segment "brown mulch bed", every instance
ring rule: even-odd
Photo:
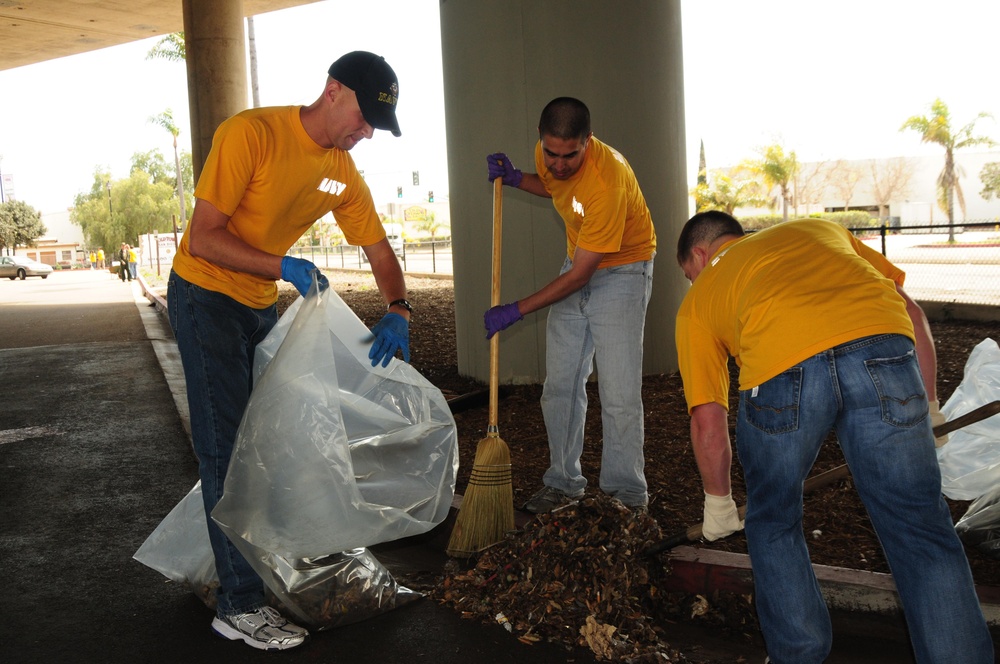
[[[667,535],[701,522],[702,490],[689,439],[689,424],[678,374],[645,376],[643,391],[646,439],[646,474],[650,489],[649,513]],[[822,535],[809,541],[814,563],[867,571],[888,572],[887,564],[863,507],[849,479],[805,497],[805,530],[820,530]],[[450,398],[486,388],[482,383],[458,374],[455,335],[453,283],[449,280],[408,278],[409,298],[416,308],[411,327],[411,364]],[[505,386],[499,409],[499,433],[511,449],[514,504],[520,505],[541,486],[541,478],[548,464],[547,443],[539,405],[541,385]],[[943,404],[962,380],[965,363],[973,347],[996,332],[996,322],[949,321],[931,324],[937,345],[939,398]],[[328,271],[333,287],[367,325],[374,325],[385,312],[384,304],[369,274]],[[477,443],[485,434],[487,413],[485,405],[455,414],[460,448],[459,492],[465,490]],[[585,474],[595,486],[600,462],[600,410],[596,384],[590,384],[587,435],[582,463]],[[968,553],[975,581],[980,585],[1000,586],[1000,564],[971,549]],[[832,439],[822,449],[813,472],[823,471],[845,463],[839,448]],[[745,538],[735,536],[712,543],[699,544],[705,548],[746,553]],[[734,462],[734,496],[741,505],[745,498],[739,464]],[[297,295],[288,284],[283,284],[279,310],[286,308]],[[956,520],[965,513],[969,502],[948,500]]]

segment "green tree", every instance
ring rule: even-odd
[[[709,189],[706,157],[703,139],[700,143],[699,167],[696,186],[692,193],[695,201],[695,207],[696,211],[700,211],[708,209],[712,209],[709,197]]]
[[[930,116],[913,116],[906,120],[899,131],[912,130],[921,134],[921,142],[938,144],[945,149],[945,165],[938,177],[937,186],[939,207],[946,213],[949,223],[949,242],[954,242],[954,205],[957,199],[964,215],[964,197],[959,181],[959,170],[955,165],[954,151],[979,145],[992,146],[996,143],[988,137],[974,135],[976,121],[993,116],[982,111],[971,121],[956,131],[953,127],[948,107],[939,97],[930,106],[931,112]]]
[[[20,245],[34,246],[36,240],[47,232],[41,220],[41,213],[23,201],[17,200],[8,200],[0,205],[0,250],[12,255],[15,248]]]
[[[434,212],[428,212],[424,218],[415,223],[415,228],[420,231],[430,233],[432,241],[435,239],[437,233],[444,229],[449,228],[448,225],[436,220],[436,216]]]
[[[743,166],[731,169],[725,173],[714,173],[708,184],[704,185],[701,195],[701,206],[696,210],[700,212],[710,210],[722,210],[732,215],[737,208],[752,208],[767,207],[770,201],[764,194],[762,184]]]
[[[123,241],[133,244],[136,237],[147,233],[172,231],[175,208],[174,188],[168,183],[151,183],[149,176],[141,171],[133,171],[128,179],[115,182],[112,189],[116,212],[113,227],[121,236]],[[122,214],[117,214],[120,207]]]
[[[110,171],[97,166],[94,171],[92,185],[90,191],[78,193],[74,200],[74,206],[70,212],[70,220],[81,227],[87,245],[91,247],[106,247],[110,248],[114,246],[114,237],[108,237],[111,216],[110,179]]]
[[[155,149],[143,153],[139,152],[133,154],[131,158],[130,173],[134,171],[140,171],[148,174],[152,183],[165,183],[175,187],[176,181],[176,177],[174,173],[174,168],[168,164],[165,157],[161,151]]]
[[[186,227],[186,206],[184,190],[184,185],[178,148],[177,138],[180,132],[173,119],[172,110],[168,108],[158,116],[151,117],[149,121],[160,126],[172,135],[175,161],[177,195],[179,199],[180,213],[180,228],[182,232]]]
[[[980,194],[985,200],[990,201],[995,196],[1000,197],[1000,162],[991,162],[984,165],[980,173],[980,179],[984,187]]]
[[[169,184],[152,182],[148,174],[140,170],[133,170],[128,179],[111,182],[108,172],[97,168],[94,174],[94,182],[89,192],[78,194],[70,214],[71,221],[81,227],[88,246],[114,249],[124,242],[134,244],[138,236],[155,231],[171,230],[175,204],[173,187]]]
[[[185,61],[186,57],[186,52],[184,36],[184,32],[176,32],[165,35],[161,38],[147,54],[146,59],[164,59],[170,61]]]
[[[761,177],[768,193],[777,189],[779,198],[782,202],[783,220],[787,221],[789,217],[789,205],[792,199],[792,185],[800,167],[795,152],[791,151],[786,155],[784,148],[780,145],[774,144],[759,149],[760,158],[746,162],[746,168]]]

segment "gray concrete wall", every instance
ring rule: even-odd
[[[680,7],[680,0],[649,0],[615,3],[604,0],[443,0],[440,4],[454,264],[459,371],[480,379],[488,379],[489,345],[484,339],[482,316],[490,302],[492,189],[487,180],[485,155],[503,150],[521,170],[533,172],[538,117],[545,103],[558,96],[575,96],[590,107],[595,136],[619,150],[631,162],[652,213],[658,237],[653,296],[647,314],[644,373],[675,372],[674,314],[688,286],[674,260],[676,237],[688,216]],[[502,302],[523,298],[555,278],[565,256],[565,231],[549,200],[504,187]],[[500,335],[500,383],[538,382],[544,379],[545,327],[546,308]]]
[[[192,138],[192,157],[195,182],[210,150],[215,130],[224,120],[248,107],[248,92],[243,0],[183,0],[185,42]]]

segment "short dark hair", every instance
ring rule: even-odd
[[[538,128],[540,134],[562,139],[569,139],[576,138],[585,139],[590,135],[591,129],[589,109],[582,101],[569,97],[559,97],[549,102],[542,111]]]
[[[710,244],[720,237],[727,235],[743,236],[745,232],[739,222],[732,216],[725,212],[716,209],[698,213],[689,219],[683,228],[678,239],[677,252],[678,263],[682,265],[689,259],[692,248],[700,244]]]

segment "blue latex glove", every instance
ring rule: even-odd
[[[489,339],[496,333],[509,327],[515,323],[523,319],[516,302],[506,304],[495,306],[486,311],[484,315],[484,323],[487,330],[487,334],[486,338]]]
[[[492,153],[487,157],[489,177],[489,181],[492,182],[498,177],[502,177],[502,184],[517,188],[523,179],[523,172],[515,168],[505,153]]]
[[[292,283],[304,298],[307,294],[313,282],[313,275],[315,271],[320,292],[330,286],[326,276],[322,274],[314,264],[307,260],[286,255],[281,262],[281,278]]]
[[[371,330],[375,338],[369,353],[369,357],[374,368],[381,360],[383,368],[387,366],[398,350],[402,350],[403,360],[409,363],[410,357],[408,335],[408,321],[401,315],[394,313],[387,313]]]

